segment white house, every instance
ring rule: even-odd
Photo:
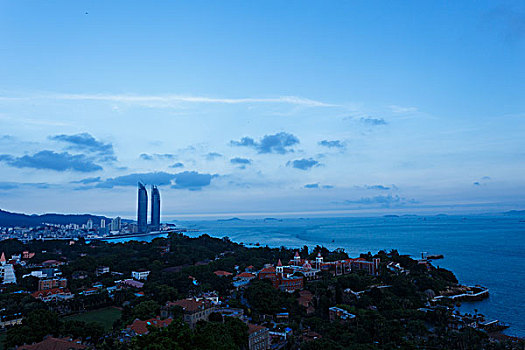
[[[150,273],[150,271],[142,269],[136,271],[132,271],[132,278],[136,279],[137,280],[146,280],[147,278]]]

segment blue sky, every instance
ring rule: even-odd
[[[482,212],[524,208],[525,199],[525,5],[520,1],[406,2],[331,2],[317,1],[212,2],[204,1],[151,3],[128,1],[0,2],[0,208],[24,212],[87,212],[134,217],[137,180],[160,185],[165,218],[218,215],[363,215],[389,213]]]

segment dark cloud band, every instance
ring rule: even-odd
[[[272,135],[266,135],[258,141],[250,137],[243,137],[240,141],[236,141],[232,140],[229,144],[233,146],[244,147],[249,147],[255,149],[259,153],[268,153],[283,154],[288,153],[293,151],[292,147],[299,144],[299,139],[295,135],[288,133],[284,132],[280,132]]]

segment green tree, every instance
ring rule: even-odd
[[[5,343],[7,347],[12,347],[26,343],[39,342],[47,335],[58,335],[61,328],[61,323],[56,313],[45,310],[36,310],[32,312],[23,320],[21,325],[15,326],[8,330]]]
[[[150,300],[148,301],[144,301],[138,304],[134,307],[132,311],[133,319],[137,318],[143,320],[154,317],[159,313],[160,308],[159,304],[154,301]]]

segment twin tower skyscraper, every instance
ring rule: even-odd
[[[147,216],[148,208],[148,194],[145,186],[140,181],[138,184],[138,206],[137,215],[138,233],[145,233],[149,231],[158,231],[160,228],[160,193],[157,187],[154,185],[151,186],[151,223],[148,231],[148,220]]]

